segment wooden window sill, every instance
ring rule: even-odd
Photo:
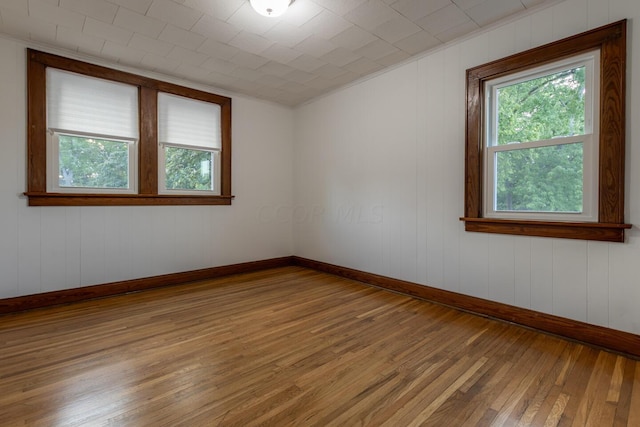
[[[193,205],[230,205],[234,196],[208,196],[186,195],[167,195],[111,194],[51,193],[25,192],[24,195],[28,197],[28,202],[29,206],[125,206],[129,205],[134,206]]]
[[[624,242],[624,230],[632,228],[632,224],[599,223],[573,222],[555,222],[524,220],[515,220],[461,217],[460,220],[465,222],[465,231],[544,237],[576,239],[615,242]]]

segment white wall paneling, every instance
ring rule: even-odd
[[[323,204],[327,198],[340,201],[355,200],[364,205],[385,201],[383,239],[375,239],[352,224],[337,226],[329,221],[294,224],[295,255],[409,280],[439,288],[640,334],[640,280],[640,237],[637,227],[629,231],[627,242],[619,244],[514,236],[504,236],[465,232],[459,217],[463,215],[464,177],[465,69],[624,18],[629,19],[627,117],[627,222],[639,223],[640,216],[640,123],[634,119],[640,110],[640,85],[635,73],[640,55],[634,55],[640,45],[640,32],[632,30],[640,14],[640,3],[634,0],[566,0],[441,48],[371,79],[318,99],[297,109],[294,157],[296,182],[294,194],[296,204],[305,210]],[[373,160],[373,168],[366,162],[345,161],[358,155]],[[395,136],[388,144],[380,142],[376,135]],[[382,153],[378,144],[391,150]]]
[[[610,288],[609,275],[609,266],[610,262],[609,255],[609,244],[598,242],[588,242],[587,249],[587,322],[601,326],[607,326],[609,318],[609,300],[608,289]]]
[[[15,160],[25,153],[24,148],[20,148],[18,141],[21,130],[14,125],[18,122],[19,107],[24,106],[24,101],[20,101],[21,93],[13,78],[20,68],[17,62],[20,57],[16,48],[13,44],[0,44],[0,57],[8,59],[0,62],[0,93],[9,97],[18,99],[16,103],[0,102],[0,146],[2,150],[0,157],[0,197],[3,201],[0,205],[0,255],[0,283],[6,283],[5,287],[0,285],[0,298],[12,297],[18,295],[18,270],[19,244],[18,221],[19,207],[22,203],[17,196],[20,187],[19,178],[19,163]]]

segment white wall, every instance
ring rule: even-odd
[[[627,233],[627,243],[606,243],[465,232],[459,217],[463,215],[465,98],[465,69],[624,18],[629,18],[627,121],[626,221],[640,225],[640,54],[640,32],[634,28],[640,20],[640,3],[636,0],[568,0],[449,46],[407,64],[298,108],[295,117],[294,180],[294,238],[296,255],[358,269],[634,333],[640,333],[640,235],[636,226]]]
[[[0,204],[0,298],[4,298],[150,276],[291,255],[293,241],[290,221],[267,222],[261,217],[262,207],[269,204],[292,205],[292,167],[293,113],[290,109],[240,96],[233,96],[233,149],[232,190],[236,198],[231,206],[109,207],[27,207],[27,200],[19,195],[26,189],[26,137],[26,45],[12,40],[0,39]]]

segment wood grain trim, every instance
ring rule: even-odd
[[[158,147],[157,128],[158,124],[157,117],[157,91],[146,87],[141,87],[139,93],[139,122],[140,136],[138,158],[138,193],[141,195],[154,195],[158,194]]]
[[[634,334],[603,327],[522,308],[418,284],[322,262],[294,256],[292,261],[296,265],[332,274],[414,297],[445,305],[476,314],[510,322],[568,338],[629,355],[635,357],[640,357],[640,336]]]
[[[632,228],[631,224],[585,223],[551,222],[537,221],[525,221],[498,219],[477,218],[460,218],[465,224],[465,231],[519,235],[587,240],[615,242],[624,242],[624,230]]]
[[[33,192],[46,192],[46,186],[46,88],[45,84],[46,80],[46,67],[41,63],[33,61],[28,61],[27,68],[27,106],[28,104],[27,119],[28,124],[27,133],[27,174],[28,178],[27,187],[28,191]]]
[[[144,206],[194,205],[230,205],[234,196],[190,196],[168,195],[134,195],[102,194],[48,193],[26,192],[29,206]]]
[[[625,90],[626,64],[626,19],[475,67],[467,70],[465,156],[465,203],[463,220],[467,231],[563,238],[624,242],[624,230],[631,227],[624,223]],[[598,221],[606,225],[607,230],[601,229],[596,233],[587,225],[580,226],[573,223],[558,224],[549,222],[547,228],[537,224],[524,226],[515,220],[511,226],[487,220],[481,221],[483,213],[483,152],[482,133],[484,112],[483,89],[485,81],[555,61],[597,48],[601,52],[599,163]],[[623,227],[611,227],[612,224],[623,224]]]
[[[270,259],[209,268],[124,281],[43,293],[4,299],[0,299],[0,314],[4,314],[45,307],[76,302],[134,292],[168,286],[178,285],[190,282],[215,278],[237,274],[251,272],[292,265],[292,257],[282,257]]]
[[[616,38],[613,34],[603,42],[601,48],[601,54],[600,121],[599,149],[600,153],[599,172],[599,221],[613,223],[624,223],[624,217],[625,145],[625,98],[626,88],[625,84],[626,66],[626,25],[615,26],[615,31],[620,32]]]

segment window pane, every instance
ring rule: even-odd
[[[129,189],[129,143],[127,142],[58,134],[59,148],[59,187],[115,188]]]
[[[569,213],[583,212],[583,143],[572,143],[552,146],[496,152],[496,211],[523,211]]]
[[[196,150],[174,147],[165,147],[166,189],[173,190],[198,190],[213,191],[213,165],[214,153],[207,151]]]
[[[555,137],[585,134],[585,66],[554,73],[497,89],[498,116],[497,127],[497,144],[502,145],[517,142],[526,142],[551,139]]]

